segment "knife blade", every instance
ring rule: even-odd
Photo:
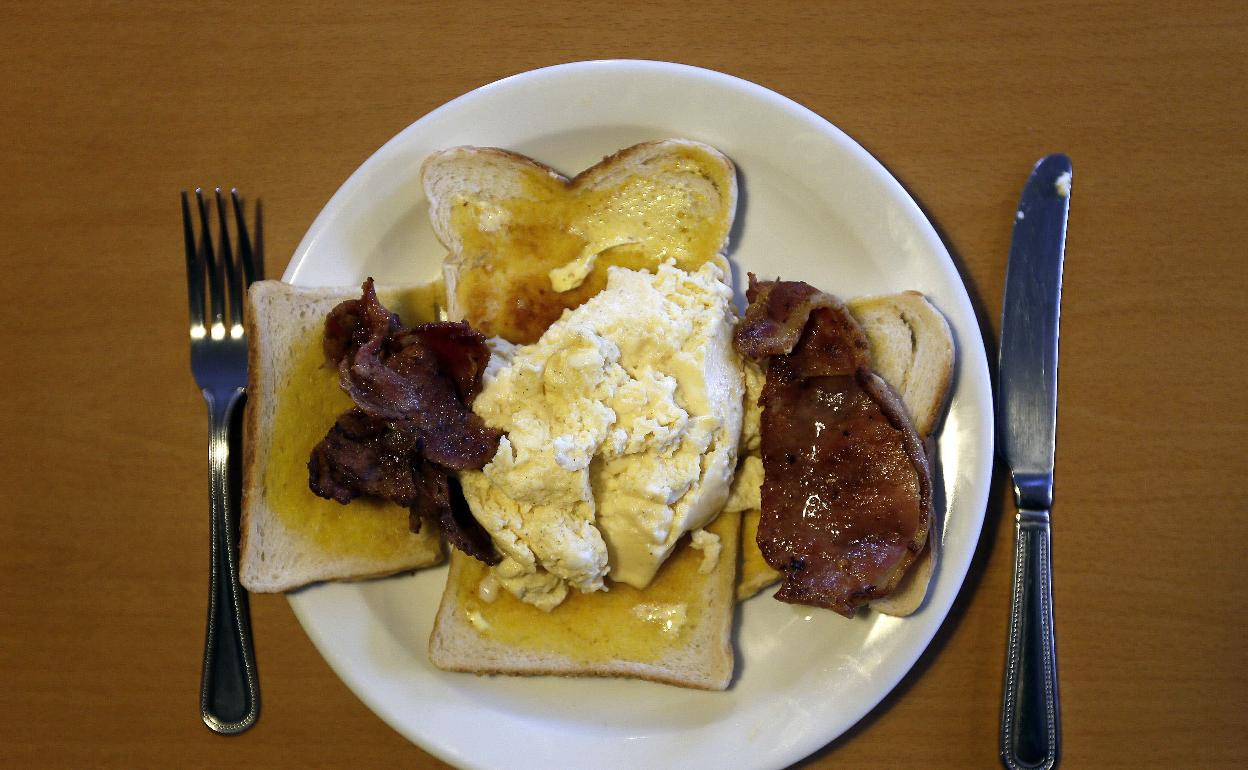
[[[1005,285],[998,370],[998,428],[1000,449],[1011,471],[1017,510],[1014,576],[1003,695],[1000,740],[1001,759],[1007,768],[1054,768],[1060,756],[1060,715],[1053,611],[1050,533],[1056,429],[1058,345],[1062,273],[1073,170],[1069,157],[1055,153],[1038,161],[1024,188],[1015,218]]]

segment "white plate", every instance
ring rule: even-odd
[[[965,288],[941,241],[916,204],[882,166],[850,138],[812,111],[758,85],[708,70],[656,62],[610,61],[568,64],[517,75],[475,90],[422,117],[381,148],[351,176],[321,212],[296,252],[283,280],[306,286],[353,284],[370,274],[389,283],[431,279],[444,254],[429,225],[417,169],[433,150],[461,144],[498,146],[528,154],[572,174],[616,150],[644,140],[679,136],[708,142],[730,155],[740,169],[741,198],[729,256],[737,267],[738,288],[745,271],[804,280],[843,297],[916,288],[928,295],[949,319],[959,346],[954,395],[940,438],[939,475],[946,505],[941,561],[927,604],[915,615],[901,620],[868,612],[853,620],[757,597],[744,605],[736,635],[738,676],[730,690],[718,694],[625,680],[483,677],[437,671],[427,660],[427,641],[445,577],[444,568],[386,581],[318,586],[292,595],[289,600],[311,639],[336,672],[365,703],[396,730],[448,762],[468,767],[782,767],[824,746],[860,719],[894,687],[928,645],[959,590],[980,533],[993,451],[990,388],[982,340]]]

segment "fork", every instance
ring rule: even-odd
[[[226,203],[219,188],[215,189],[219,250],[214,250],[209,213],[212,202],[200,188],[194,192],[201,227],[197,244],[188,195],[184,190],[181,197],[190,316],[190,357],[193,376],[208,405],[210,428],[209,440],[211,541],[210,592],[201,684],[201,717],[209,729],[221,734],[238,734],[250,728],[258,717],[259,697],[246,594],[239,584],[236,545],[236,510],[229,486],[229,431],[235,408],[246,391],[248,360],[244,321],[245,287],[263,276],[262,207],[256,203],[254,251],[248,234],[242,201],[236,189],[230,193],[240,256],[236,261],[230,238]]]

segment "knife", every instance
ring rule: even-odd
[[[1053,610],[1050,535],[1056,422],[1059,315],[1062,273],[1072,171],[1070,158],[1056,153],[1038,161],[1025,185],[1016,215],[1005,284],[998,375],[998,444],[1011,471],[1016,506],[1014,574],[1000,730],[1000,750],[1003,763],[1011,770],[1056,767],[1060,753],[1060,715]]]

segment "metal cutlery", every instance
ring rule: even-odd
[[[1000,751],[1003,763],[1011,770],[1055,767],[1060,757],[1060,716],[1053,608],[1050,534],[1056,425],[1059,316],[1064,249],[1072,174],[1071,160],[1061,154],[1044,157],[1034,168],[1024,189],[1015,218],[1004,296],[999,364],[998,419],[999,445],[1011,471],[1016,507],[1014,574],[1000,732]]]
[[[236,189],[229,194],[238,245],[237,259],[232,245],[227,202],[218,187],[211,199],[198,188],[194,196],[200,227],[198,240],[195,234],[189,196],[185,191],[181,197],[190,315],[190,354],[192,374],[208,405],[210,428],[209,440],[211,541],[210,594],[201,684],[201,717],[210,730],[223,734],[239,734],[253,725],[259,714],[259,694],[246,595],[239,583],[236,544],[237,513],[229,485],[230,426],[234,411],[246,391],[248,358],[244,313],[246,287],[263,276],[262,223],[260,203],[256,205],[254,250],[248,231],[242,201]],[[218,246],[214,248],[209,212],[215,202]]]

